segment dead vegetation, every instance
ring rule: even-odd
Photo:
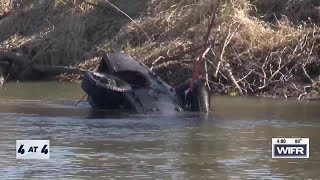
[[[177,64],[182,67],[188,67],[192,71],[203,42],[203,37],[207,31],[211,12],[219,6],[216,16],[215,25],[210,37],[211,48],[207,56],[208,71],[212,89],[215,93],[258,95],[277,97],[317,98],[319,92],[318,81],[320,62],[319,56],[320,50],[319,7],[318,1],[297,1],[293,0],[279,1],[216,0],[208,1],[204,0],[194,1],[177,0],[175,1],[152,1],[149,12],[150,16],[141,21],[141,25],[148,34],[154,38],[152,42],[143,41],[143,34],[131,25],[123,28],[119,36],[115,38],[116,44],[127,44],[127,51],[136,55],[150,65],[156,65],[153,60],[157,59],[161,68],[164,64],[168,67]],[[177,83],[176,78],[172,78],[172,84]],[[165,74],[169,71],[165,70],[158,73]],[[175,72],[181,77],[184,73]],[[190,77],[190,73],[185,75]]]
[[[32,0],[19,1],[17,0],[0,0],[1,8],[0,12],[10,12],[10,15],[0,21],[0,48],[6,51],[16,52],[25,56],[25,57],[38,64],[61,65],[75,65],[95,55],[104,40],[108,41],[112,37],[117,33],[122,26],[129,21],[126,17],[104,3],[99,3],[94,1],[74,0],[48,0],[44,1]],[[141,6],[143,0],[131,4],[138,12],[132,12],[130,15],[134,17],[139,14],[139,8],[136,4]],[[114,4],[124,7],[123,1],[122,4],[116,4],[122,2],[118,1]]]
[[[0,21],[0,47],[5,51],[19,52],[36,63],[62,65],[75,65],[80,63],[81,68],[94,68],[101,49],[109,51],[122,49],[126,52],[139,58],[161,75],[164,79],[174,85],[192,76],[195,63],[201,49],[211,47],[205,57],[208,71],[208,78],[213,92],[223,94],[264,95],[274,97],[318,98],[319,94],[320,57],[320,7],[319,0],[174,0],[166,1],[160,0],[138,1],[146,6],[142,14],[134,7],[122,6],[128,1],[110,1],[133,18],[135,22],[130,22],[127,18],[112,7],[97,1],[66,0],[36,1],[29,0],[19,6],[8,16]],[[214,25],[209,36],[209,41],[204,44],[204,37],[216,9]],[[13,7],[7,4],[5,0],[0,0],[0,14]],[[130,9],[140,13],[129,13]]]

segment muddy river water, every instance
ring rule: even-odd
[[[84,95],[78,84],[50,82],[48,83],[30,83],[6,84],[5,89],[0,91],[0,175],[1,179],[114,179],[272,179],[320,179],[320,102],[300,102],[292,100],[277,100],[250,98],[213,97],[212,112],[207,115],[197,113],[161,114],[140,115],[120,112],[94,111],[84,102],[75,107],[74,104]],[[272,137],[304,137],[310,139],[310,159],[271,159],[271,141]],[[15,155],[16,141],[20,139],[43,139],[50,140],[50,160],[17,160]]]

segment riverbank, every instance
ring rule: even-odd
[[[191,77],[194,69],[195,63],[203,44],[213,13],[217,14],[209,37],[210,50],[206,56],[208,77],[212,92],[216,94],[242,95],[253,95],[282,98],[319,99],[320,51],[320,3],[314,0],[298,1],[285,0],[281,1],[251,1],[247,0],[197,1],[186,1],[182,0],[174,1],[148,1],[140,0],[134,3],[127,3],[127,1],[110,1],[134,19],[134,23],[121,12],[108,4],[96,1],[47,1],[43,3],[33,1],[17,4],[14,10],[12,5],[0,0],[1,4],[0,14],[10,11],[9,15],[0,20],[0,47],[2,51],[18,53],[36,64],[57,65],[64,65],[93,70],[96,66],[102,51],[123,51],[137,57],[148,66],[153,68],[164,80],[174,86]],[[57,79],[65,81],[78,81],[82,78],[77,74],[61,75]]]

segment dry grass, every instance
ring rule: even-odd
[[[223,43],[229,32],[234,32],[231,42],[236,46],[241,45],[241,49],[249,49],[253,51],[265,49],[269,50],[280,46],[284,46],[298,40],[307,30],[302,26],[293,26],[292,21],[304,20],[306,16],[313,17],[316,23],[319,17],[316,9],[317,1],[313,0],[300,1],[290,0],[265,1],[261,0],[252,1],[244,0],[180,0],[164,1],[158,0],[148,1],[148,9],[142,19],[136,19],[140,26],[145,30],[152,39],[151,42],[135,23],[126,24],[125,17],[120,18],[118,14],[105,7],[99,8],[89,5],[80,0],[49,0],[42,3],[34,0],[18,1],[14,4],[6,0],[0,0],[0,13],[16,8],[8,18],[2,20],[0,24],[0,47],[7,50],[18,51],[39,63],[54,64],[74,64],[85,60],[89,55],[100,48],[117,49],[124,45],[127,51],[151,62],[160,55],[173,53],[202,43],[202,39],[207,29],[210,15],[213,7],[220,5],[220,10],[212,37],[217,35],[217,41]],[[272,24],[265,20],[267,16],[278,20]],[[281,12],[290,16],[283,18]],[[116,32],[123,26],[119,33]],[[274,18],[273,14],[279,15]],[[300,11],[296,9],[302,7]],[[297,11],[300,13],[292,13]]]
[[[202,43],[202,39],[207,29],[212,7],[217,6],[220,1],[216,0],[190,0],[160,1],[154,0],[149,5],[150,9],[148,14],[152,14],[139,22],[142,27],[147,31],[150,36],[155,37],[155,42],[147,42],[146,39],[139,29],[136,28],[134,24],[130,24],[126,27],[122,29],[121,33],[114,39],[116,45],[127,45],[129,51],[134,53],[144,59],[153,59],[162,53],[168,53],[165,51],[174,49],[181,46],[193,46]],[[222,44],[229,31],[235,31],[232,39],[233,45],[238,44],[244,48],[253,50],[270,49],[277,47],[286,45],[291,42],[296,41],[306,33],[308,33],[308,29],[302,25],[301,20],[299,25],[293,25],[291,18],[277,16],[277,21],[273,24],[258,17],[263,16],[258,13],[257,7],[278,6],[284,2],[292,8],[294,4],[289,4],[296,2],[296,5],[300,5],[302,1],[294,1],[290,0],[284,1],[268,1],[256,0],[255,5],[246,0],[222,0],[215,28],[212,33],[212,37],[216,35],[218,39]],[[317,17],[316,13],[311,1],[303,1],[303,7],[310,7],[299,14],[299,18],[312,14],[312,17]],[[159,54],[150,53],[150,50]],[[289,10],[288,14],[293,13]],[[278,14],[279,12],[272,12]],[[303,19],[296,19],[297,21]]]
[[[1,13],[9,9],[11,14],[7,17],[1,20],[0,25],[0,47],[5,50],[17,52],[22,54],[30,59],[34,62],[42,64],[65,65],[75,65],[85,60],[97,51],[102,41],[110,39],[128,20],[120,15],[114,10],[106,5],[97,3],[97,6],[88,4],[81,0],[56,0],[40,1],[34,0],[22,1],[25,3],[19,5],[14,9],[8,4],[6,0],[0,0],[1,8]]]
[[[81,16],[82,16],[90,12],[90,8],[82,4],[77,4],[72,1],[44,1],[41,3],[38,1],[31,1],[23,7],[11,11],[11,14],[0,23],[0,28],[3,33],[1,35],[1,46],[5,49],[18,52],[38,63],[53,64],[70,64],[76,62],[82,52],[90,48],[88,43],[84,40],[85,26],[86,22],[81,20]]]
[[[207,57],[212,64],[209,68],[210,79],[224,88],[217,89],[221,92],[229,92],[233,90],[233,85],[227,85],[229,83],[222,70],[230,67],[240,86],[246,91],[253,93],[266,88],[278,88],[271,82],[289,83],[284,78],[302,70],[295,70],[290,68],[302,65],[308,67],[312,63],[318,64],[320,52],[319,40],[320,0],[179,0],[142,0],[132,3],[124,0],[112,1],[125,12],[132,11],[140,12],[137,7],[146,4],[146,9],[140,18],[135,18],[136,23],[131,22],[125,17],[113,9],[102,4],[95,6],[88,5],[81,0],[51,0],[44,3],[34,0],[27,0],[9,16],[0,22],[0,48],[10,51],[17,51],[38,63],[71,65],[79,63],[92,58],[99,49],[113,49],[118,50],[123,46],[125,51],[143,60],[146,64],[151,65],[159,56],[163,56],[165,60],[155,67],[161,75],[174,84],[190,76],[198,51],[186,54],[180,58],[165,62],[166,57],[170,57],[202,44],[203,38],[207,30],[210,17],[214,8],[219,6],[214,27],[209,39],[215,39],[215,43]],[[5,0],[0,0],[0,13],[13,7]],[[317,75],[318,71],[312,71],[307,69],[307,73],[302,74],[311,76],[311,80]],[[179,67],[183,67],[183,72],[175,71]],[[216,69],[221,62],[221,69]],[[92,0],[94,3],[99,0]],[[166,74],[170,71],[171,75]]]
[[[2,14],[6,11],[10,9],[11,9],[11,5],[10,1],[2,0],[0,2],[0,13]]]
[[[217,76],[213,76],[217,70],[215,66],[222,60],[222,68],[230,64],[234,75],[237,80],[245,80],[245,82],[239,82],[244,89],[253,93],[260,89],[267,88],[262,86],[269,81],[278,81],[280,77],[272,73],[278,70],[272,67],[284,67],[283,65],[290,62],[297,61],[301,64],[315,59],[319,59],[320,47],[316,42],[319,42],[319,22],[320,12],[318,8],[318,1],[306,0],[308,1],[286,0],[282,1],[260,0],[253,1],[245,0],[182,0],[166,1],[154,0],[149,3],[148,16],[139,21],[141,26],[154,40],[149,42],[144,35],[133,23],[129,24],[121,30],[117,37],[113,38],[113,44],[105,43],[110,46],[121,45],[125,45],[126,51],[144,60],[149,65],[160,56],[166,57],[181,53],[187,49],[201,45],[208,26],[210,16],[214,7],[219,6],[219,11],[217,15],[214,28],[211,35],[211,39],[215,39],[215,44],[210,54],[206,57],[212,62],[213,67],[209,68],[211,79],[223,86],[229,81],[219,70]],[[181,63],[181,59],[188,59],[195,60],[198,54],[197,50],[196,52],[187,54],[181,58],[175,61],[165,62],[159,65],[160,70],[163,65],[169,66],[178,64],[182,67],[189,67],[189,73],[193,68],[192,64]],[[232,85],[224,89],[220,89],[219,92],[228,92],[233,90]],[[257,68],[263,65],[268,66],[268,70]],[[171,83],[178,83],[177,78],[171,78]],[[259,84],[259,76],[264,73],[260,79],[265,79]],[[166,71],[159,71],[164,78]],[[181,76],[186,75],[183,73],[177,73]],[[303,7],[303,9],[297,9],[297,7]],[[191,76],[190,73],[184,77]],[[269,9],[266,7],[273,7]]]

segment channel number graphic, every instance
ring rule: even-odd
[[[49,159],[50,157],[50,144],[49,140],[17,140],[16,143],[16,159]]]

